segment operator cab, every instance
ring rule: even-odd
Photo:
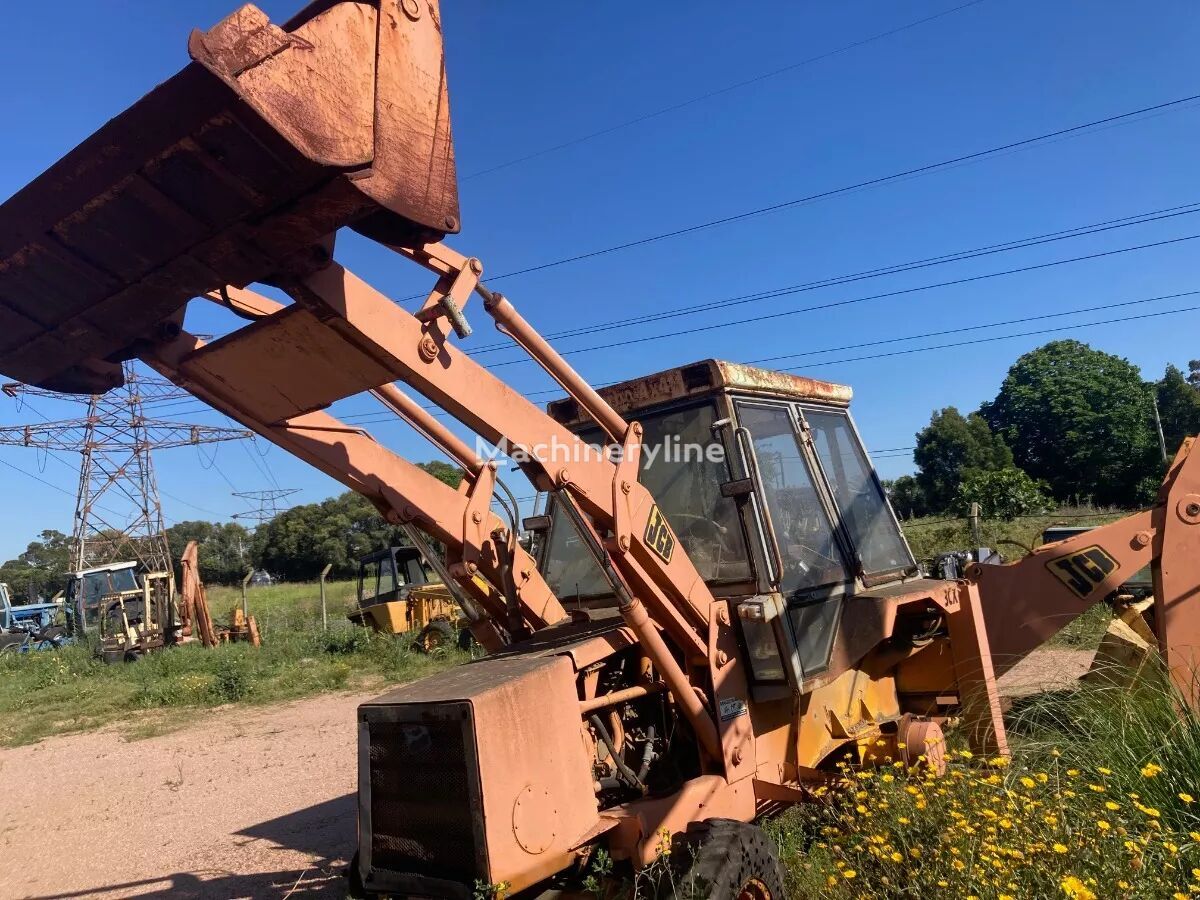
[[[407,597],[412,588],[442,582],[415,547],[399,546],[373,552],[360,559],[358,590],[358,604],[360,608],[373,605],[389,603]]]
[[[138,563],[130,561],[113,563],[81,570],[70,575],[67,587],[65,606],[70,624],[75,631],[86,632],[96,627],[100,617],[104,598],[141,591],[138,575]]]
[[[808,684],[828,668],[846,598],[883,591],[914,576],[917,567],[848,411],[849,387],[722,361],[709,360],[603,388],[598,393],[628,421],[639,421],[644,429],[639,476],[714,595],[740,599],[739,619],[756,683]],[[559,514],[552,499],[540,563],[545,579],[566,607],[611,604],[611,587],[565,514]],[[550,415],[592,444],[601,443],[600,432],[569,398],[549,405]]]

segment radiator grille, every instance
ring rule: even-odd
[[[464,715],[451,718],[429,718],[411,722],[369,722],[370,807],[372,867],[388,871],[468,882],[483,876],[475,824],[480,811],[469,716]]]

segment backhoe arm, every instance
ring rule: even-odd
[[[1020,561],[1006,565],[973,565],[967,576],[978,588],[996,673],[1001,674],[1095,604],[1105,599],[1133,574],[1145,566],[1152,566],[1154,577],[1154,620],[1156,635],[1175,682],[1195,704],[1197,699],[1194,681],[1200,651],[1195,636],[1200,633],[1200,519],[1200,452],[1194,439],[1186,440],[1166,475],[1153,509],[1037,549]]]

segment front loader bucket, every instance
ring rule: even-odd
[[[121,383],[119,360],[135,355],[138,344],[161,333],[191,298],[224,286],[269,281],[327,257],[332,233],[345,225],[392,245],[419,245],[458,230],[459,209],[437,0],[318,0],[281,28],[248,4],[206,32],[194,31],[187,46],[193,62],[105,126],[0,207],[0,373],[31,384],[75,392],[100,392]]]

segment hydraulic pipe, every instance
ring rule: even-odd
[[[586,715],[600,709],[661,692],[666,688],[661,683],[651,685],[636,685],[626,688],[609,692],[580,702],[580,713]]]
[[[625,438],[628,424],[515,309],[503,295],[492,292],[480,285],[476,288],[484,299],[484,308],[496,321],[498,330],[510,337],[561,386],[595,420],[614,442],[621,443]]]
[[[444,451],[472,476],[478,475],[484,464],[468,445],[410,397],[390,383],[373,389],[370,393],[391,411],[406,421],[429,441]]]
[[[682,712],[692,727],[701,746],[714,761],[724,759],[715,723],[681,666],[672,654],[640,600],[631,594],[624,580],[613,566],[609,554],[600,542],[595,530],[578,509],[572,497],[564,491],[560,505],[572,521],[585,546],[599,565],[615,594],[623,619],[636,635],[645,653],[665,680]]]

